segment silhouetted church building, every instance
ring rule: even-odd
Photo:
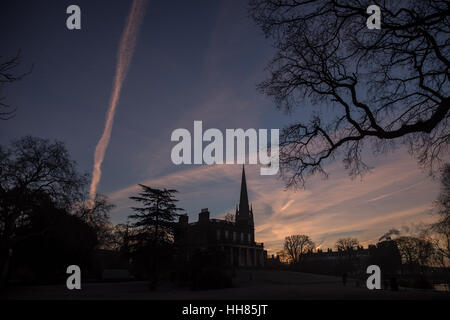
[[[239,207],[236,207],[235,222],[218,219],[211,219],[209,209],[202,209],[199,215],[198,222],[189,223],[188,219],[188,215],[179,216],[178,229],[175,235],[175,242],[181,249],[187,260],[196,251],[211,248],[219,248],[223,250],[230,265],[236,267],[263,267],[266,256],[266,252],[262,243],[256,243],[255,239],[253,209],[249,204],[245,174],[245,170],[243,167],[242,176]]]

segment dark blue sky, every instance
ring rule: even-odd
[[[280,128],[297,120],[310,118],[305,111],[288,116],[276,110],[272,101],[257,92],[255,85],[267,76],[264,70],[273,54],[270,42],[247,16],[247,1],[237,0],[172,1],[152,0],[148,6],[129,72],[124,84],[116,115],[110,144],[105,156],[102,177],[98,191],[109,196],[118,207],[112,214],[113,223],[123,221],[130,212],[128,196],[135,192],[132,186],[144,182],[157,186],[176,187],[179,191],[180,205],[185,208],[193,221],[201,208],[209,207],[214,217],[233,210],[239,196],[240,167],[236,165],[226,167],[174,166],[170,159],[172,131],[178,128],[192,129],[194,120],[202,120],[205,128]],[[33,73],[23,80],[5,88],[8,103],[18,107],[15,118],[0,123],[0,144],[7,144],[10,140],[27,134],[64,141],[81,171],[91,173],[95,146],[102,133],[115,70],[117,49],[131,1],[81,0],[28,1],[17,0],[0,2],[0,56],[13,56],[20,48],[23,58],[22,67],[25,71],[34,63]],[[400,152],[392,157],[368,161],[382,168],[363,181],[350,181],[340,166],[334,170],[337,178],[328,182],[314,181],[306,191],[285,192],[281,181],[274,177],[261,177],[253,166],[248,167],[249,196],[256,209],[257,241],[266,241],[270,251],[289,233],[309,233],[316,242],[334,241],[341,234],[358,236],[363,241],[371,241],[390,228],[417,220],[434,198],[436,187],[423,176],[414,165]],[[82,31],[69,31],[66,27],[66,7],[72,4],[80,6],[82,13]],[[367,202],[371,199],[378,204],[372,208]],[[411,201],[411,190],[418,193]],[[367,214],[361,218],[361,207]],[[397,192],[395,200],[389,196]]]
[[[152,171],[152,163],[158,160],[158,167],[169,162],[170,158],[160,159],[160,148],[171,147],[170,132],[179,127],[192,127],[192,120],[198,120],[194,111],[201,106],[206,107],[209,122],[204,120],[207,127],[245,127],[272,123],[273,116],[278,114],[269,102],[255,91],[255,84],[262,79],[262,71],[271,54],[270,45],[247,17],[245,1],[151,1],[140,35],[130,70],[122,92],[111,141],[104,164],[104,172],[100,191],[106,193],[133,182]],[[118,44],[131,1],[76,1],[82,11],[82,31],[70,31],[65,28],[66,7],[74,1],[15,1],[8,4],[2,2],[0,27],[3,41],[8,44],[2,55],[11,55],[21,48],[24,69],[34,63],[33,74],[8,89],[8,102],[19,107],[16,118],[2,124],[0,131],[2,143],[25,134],[63,140],[82,169],[91,172],[93,151],[103,128],[104,117],[108,104],[115,69]],[[204,106],[211,97],[222,96],[222,105]],[[253,99],[245,108],[236,110],[232,104],[234,99],[247,102]],[[227,122],[228,111],[234,111],[232,122]]]

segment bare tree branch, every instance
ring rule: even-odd
[[[259,89],[274,100],[278,108],[289,110],[299,107],[314,107],[312,118],[308,123],[297,122],[283,130],[280,145],[281,171],[289,186],[303,186],[307,177],[316,173],[326,174],[324,166],[338,157],[342,159],[351,176],[361,175],[369,169],[362,159],[362,149],[366,141],[373,146],[375,152],[386,150],[389,145],[397,142],[408,145],[411,152],[418,160],[419,164],[433,172],[442,165],[441,157],[448,150],[450,133],[448,125],[450,105],[449,61],[450,3],[443,0],[377,1],[382,13],[381,30],[369,30],[366,26],[366,8],[373,2],[360,0],[341,1],[337,0],[313,0],[307,1],[285,0],[251,0],[250,13],[267,37],[273,39],[277,53],[269,65],[270,78],[260,84]]]
[[[29,71],[22,73],[18,72],[17,70],[21,63],[21,56],[19,51],[15,56],[0,63],[0,93],[6,85],[14,82],[19,81],[32,72],[33,66],[31,67]],[[0,120],[7,120],[14,116],[17,108],[10,105],[4,102],[5,97],[0,95]]]

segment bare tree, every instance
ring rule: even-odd
[[[74,214],[83,220],[95,230],[98,241],[98,246],[101,248],[109,248],[115,246],[115,237],[113,233],[115,229],[113,225],[110,223],[109,216],[110,211],[115,208],[114,204],[110,203],[107,197],[103,195],[97,194],[92,204],[90,199],[76,203],[73,210]]]
[[[112,238],[109,244],[109,249],[117,251],[121,251],[126,254],[129,254],[130,240],[135,237],[133,230],[128,223],[126,224],[120,224],[113,226],[111,232]]]
[[[260,90],[275,100],[277,107],[289,111],[301,105],[313,115],[308,123],[299,121],[285,128],[281,134],[280,149],[281,174],[287,179],[288,186],[303,186],[308,176],[317,173],[327,174],[323,166],[338,157],[342,159],[351,176],[361,175],[369,169],[362,159],[363,143],[371,144],[376,154],[406,144],[421,166],[433,172],[441,165],[441,157],[448,149],[450,139],[449,118],[450,101],[449,58],[450,8],[447,0],[376,1],[382,10],[381,30],[369,30],[366,25],[367,16],[366,9],[374,1],[360,0],[250,0],[250,13],[267,37],[272,37],[277,53],[269,65],[270,77],[259,85]]]
[[[26,136],[11,143],[11,148],[0,150],[0,190],[1,194],[15,190],[19,195],[21,191],[44,192],[49,195],[54,202],[59,206],[66,208],[70,208],[73,204],[83,199],[84,187],[87,181],[87,176],[79,173],[76,169],[76,163],[70,159],[69,155],[64,143],[57,141],[52,142],[46,139],[29,136]]]
[[[235,215],[232,213],[228,212],[225,216],[224,219],[225,221],[230,222],[235,222]]]
[[[435,253],[435,247],[432,242],[426,239],[406,236],[403,236],[396,239],[395,240],[399,249],[402,259],[403,263],[406,264],[412,271],[416,267],[420,267],[422,271],[425,266],[432,264]]]
[[[359,246],[359,241],[355,238],[340,238],[342,239],[338,239],[335,245],[336,249],[339,251],[355,251]]]
[[[359,241],[355,238],[347,237],[349,238],[341,238],[337,240],[335,245],[336,249],[340,252],[342,258],[344,258],[339,262],[343,265],[345,272],[349,272],[354,271],[358,257],[357,250],[360,246]]]
[[[283,249],[283,250],[278,251],[277,250],[276,255],[278,259],[281,263],[284,263],[288,264],[293,262],[292,258],[290,256],[287,252],[287,251]]]
[[[302,255],[310,250],[314,249],[314,244],[308,236],[304,235],[293,235],[285,238],[284,245],[284,250],[288,256],[290,261],[297,263],[301,262]]]
[[[33,234],[23,234],[18,232],[28,225],[34,213],[35,202],[46,199],[59,209],[68,211],[77,202],[83,197],[83,189],[86,184],[86,177],[78,173],[75,167],[75,163],[69,157],[67,150],[62,142],[51,142],[44,139],[27,136],[11,143],[11,148],[4,149],[0,147],[0,261],[4,260],[2,268],[2,281],[7,276],[6,271],[11,258],[14,245],[25,238],[33,236]]]
[[[443,168],[441,178],[441,190],[437,200],[436,199],[434,212],[438,217],[438,221],[431,225],[431,231],[434,231],[438,236],[438,247],[443,256],[450,260],[450,164],[446,164]]]
[[[23,73],[19,73],[17,70],[21,62],[20,50],[17,55],[0,63],[0,93],[6,84],[12,83],[20,80],[31,72],[31,70],[27,72]],[[11,118],[15,114],[16,108],[15,108],[4,102],[5,99],[6,98],[0,95],[0,120],[6,120]]]

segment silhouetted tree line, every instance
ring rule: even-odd
[[[111,225],[108,212],[114,207],[105,196],[97,195],[93,203],[87,197],[87,176],[78,172],[63,143],[27,136],[12,142],[8,147],[0,146],[0,265],[2,285],[8,283],[44,283],[59,282],[65,279],[67,266],[75,264],[82,268],[84,276],[101,278],[101,271],[95,256],[99,249],[114,254],[121,262],[121,268],[127,268],[135,278],[148,279],[150,289],[155,290],[160,279],[166,278],[194,289],[222,288],[231,286],[231,271],[221,250],[202,250],[194,254],[189,261],[179,259],[180,249],[174,241],[174,236],[177,231],[176,219],[182,209],[177,207],[176,190],[168,189],[158,189],[140,185],[141,193],[130,198],[141,205],[131,208],[136,212],[129,216],[130,224]],[[399,274],[405,276],[424,276],[418,279],[424,283],[424,277],[439,268],[445,270],[448,278],[449,200],[450,165],[446,165],[442,171],[441,192],[435,204],[436,222],[428,226],[417,236],[399,236],[394,239],[386,237],[376,245],[364,251],[356,238],[340,238],[336,243],[334,256],[325,259],[327,253],[316,249],[314,242],[306,235],[293,235],[285,238],[284,249],[277,254],[281,261],[300,271],[340,275],[344,274],[359,275],[364,273],[369,264],[379,265],[385,274]]]
[[[80,265],[83,278],[101,279],[103,269],[127,269],[137,279],[148,279],[150,290],[156,289],[159,281],[162,277],[170,278],[180,284],[189,286],[193,289],[229,286],[231,280],[223,270],[225,265],[223,253],[206,250],[195,254],[190,261],[176,260],[179,249],[174,242],[178,212],[182,210],[176,206],[175,189],[158,189],[140,185],[141,193],[130,198],[141,205],[132,208],[135,213],[129,216],[130,223],[114,225],[109,222],[109,213],[114,207],[105,196],[97,195],[93,201],[88,198],[87,175],[80,173],[63,143],[30,136],[26,136],[5,147],[0,145],[0,261],[1,285],[20,283],[30,284],[63,283],[67,277],[66,270],[69,265]]]
[[[443,257],[444,259],[449,260],[450,258],[450,164],[446,164],[442,169],[441,180],[441,190],[437,200],[436,199],[434,213],[437,217],[437,221],[431,225],[429,231],[437,235],[437,244],[439,252]]]
[[[429,288],[433,280],[450,284],[450,278],[450,217],[450,164],[445,164],[441,171],[441,190],[435,203],[432,214],[436,216],[436,221],[428,225],[424,225],[413,235],[401,235],[399,230],[393,229],[381,237],[376,245],[370,245],[368,249],[363,249],[356,238],[342,238],[337,240],[335,244],[336,251],[329,252],[318,249],[309,236],[305,235],[292,235],[285,238],[283,249],[276,254],[276,258],[269,261],[269,266],[279,268],[290,268],[306,272],[339,275],[348,274],[357,276],[365,275],[367,266],[373,264],[378,265],[386,276],[393,276],[400,277],[403,285],[424,288]],[[395,234],[397,238],[390,238]]]
[[[70,159],[67,149],[62,142],[27,136],[12,142],[8,147],[0,146],[0,262],[1,284],[4,285],[8,282],[45,283],[57,281],[66,276],[66,268],[73,264],[79,265],[86,273],[92,266],[92,256],[94,249],[108,245],[109,222],[108,213],[112,207],[105,197],[97,196],[91,209],[87,207],[89,202],[86,196],[87,176],[78,172],[74,161]]]
[[[274,268],[286,268],[304,272],[322,274],[351,276],[362,281],[367,277],[366,270],[369,265],[377,265],[381,268],[384,279],[398,279],[401,285],[422,288],[431,288],[433,280],[440,283],[448,283],[449,270],[448,261],[442,253],[445,249],[440,246],[439,242],[436,238],[439,234],[429,232],[435,228],[436,223],[426,227],[416,236],[400,236],[394,239],[386,237],[375,245],[371,245],[365,250],[356,238],[343,238],[336,240],[335,251],[323,251],[316,247],[307,235],[294,235],[285,238],[283,250],[279,251],[274,259],[270,260],[268,266]]]

